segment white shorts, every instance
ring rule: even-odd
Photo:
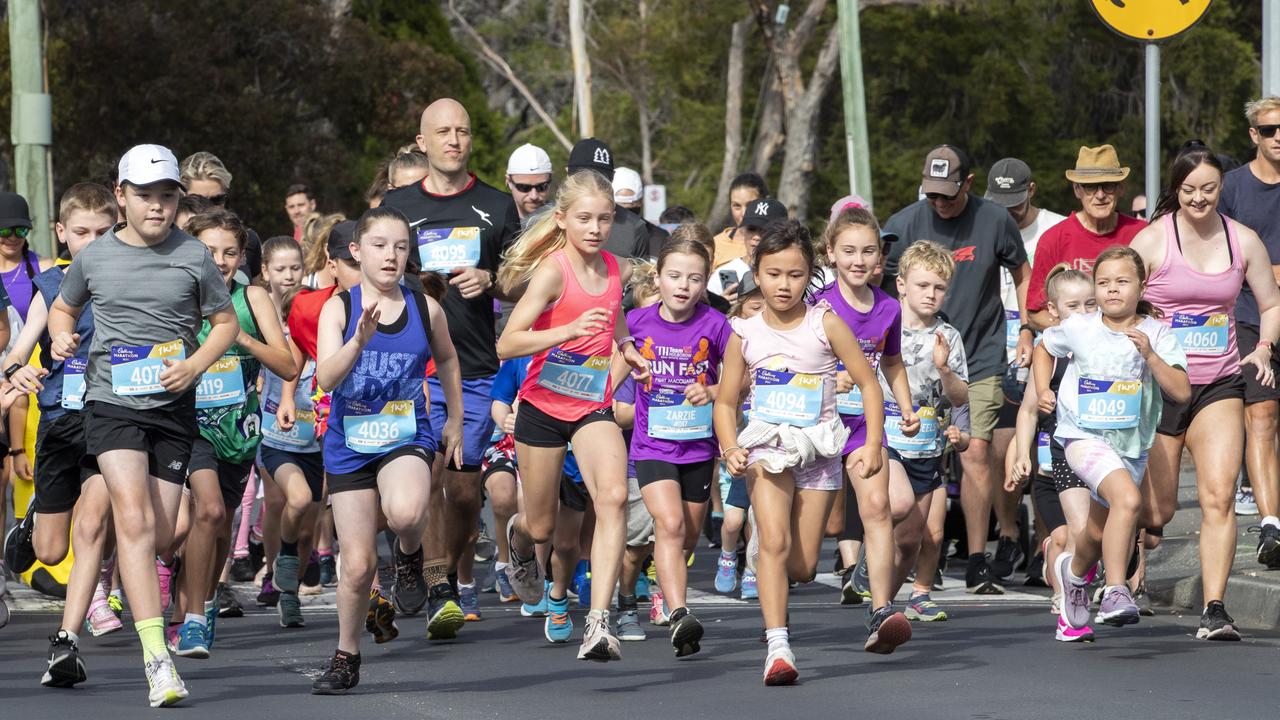
[[[1070,468],[1088,487],[1091,491],[1093,498],[1105,507],[1107,503],[1099,496],[1098,491],[1101,484],[1106,477],[1117,470],[1127,471],[1135,485],[1140,486],[1143,480],[1148,457],[1145,452],[1138,458],[1121,457],[1106,441],[1096,438],[1086,439],[1065,439],[1064,448],[1066,460]]]

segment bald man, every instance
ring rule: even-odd
[[[481,463],[493,432],[490,391],[500,365],[496,353],[494,299],[502,299],[494,281],[502,253],[520,232],[519,214],[511,196],[483,182],[468,170],[472,141],[470,116],[460,102],[446,98],[435,101],[423,111],[416,144],[428,157],[429,172],[423,181],[389,191],[382,204],[403,211],[418,242],[418,252],[411,252],[405,282],[416,281],[418,272],[436,272],[446,276],[450,286],[442,305],[459,358],[464,394],[463,463],[459,468],[437,456],[433,476],[443,480],[432,483],[430,521],[422,542],[426,556],[403,558],[406,563],[422,562],[427,583],[428,637],[434,639],[454,638],[466,619],[481,619],[471,568],[473,553],[467,548],[476,529],[481,505]],[[432,426],[438,444],[448,414],[443,389],[435,377],[429,379]],[[425,600],[419,592],[396,593],[397,609],[409,615],[421,611]]]

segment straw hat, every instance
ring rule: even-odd
[[[1065,176],[1071,182],[1083,184],[1092,184],[1123,181],[1130,174],[1130,168],[1121,166],[1115,149],[1112,145],[1106,144],[1096,148],[1080,147],[1075,169],[1066,171]]]

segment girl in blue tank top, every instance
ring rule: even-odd
[[[328,668],[313,684],[313,694],[344,694],[359,682],[359,641],[368,607],[370,586],[377,568],[376,539],[379,509],[399,541],[395,546],[396,574],[394,598],[396,609],[413,614],[427,602],[421,539],[426,524],[432,460],[437,449],[461,466],[462,394],[458,361],[441,307],[435,301],[400,284],[410,251],[417,252],[406,218],[396,209],[376,208],[362,215],[347,251],[361,267],[361,283],[328,299],[319,318],[316,381],[322,389],[332,389],[331,412],[322,447],[337,537],[343,549],[338,593],[339,642]],[[442,434],[444,448],[435,446],[423,389],[427,363],[433,357],[450,413]]]

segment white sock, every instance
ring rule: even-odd
[[[789,648],[789,628],[785,627],[766,629],[766,637],[768,644],[768,652],[772,653],[777,650]]]
[[[510,567],[509,563],[506,563],[498,560],[495,564],[495,570],[499,572],[506,569]]]
[[[1262,519],[1261,524],[1265,526],[1268,525],[1275,527],[1280,528],[1280,517],[1274,516],[1267,516]]]
[[[78,646],[79,639],[77,634],[70,630],[63,628],[63,632],[68,636],[70,640]]]
[[[1066,580],[1073,585],[1082,586],[1086,584],[1083,578],[1075,575],[1071,568],[1071,562],[1067,562],[1065,566],[1067,576]]]
[[[474,580],[469,583],[464,583],[459,580],[458,585],[459,589],[465,588],[470,589],[475,589],[475,584]]]
[[[186,622],[195,622],[202,626],[207,626],[207,620],[204,614],[200,614],[186,613],[184,620]]]

